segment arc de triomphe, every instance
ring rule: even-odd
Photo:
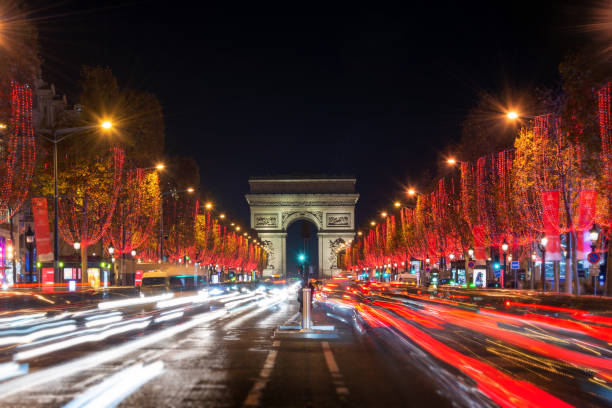
[[[352,178],[307,177],[268,177],[268,178],[249,178],[250,193],[245,196],[250,208],[251,228],[257,231],[261,241],[269,251],[268,267],[264,271],[264,276],[278,275],[285,276],[287,263],[286,244],[287,228],[293,223],[300,220],[309,220],[316,226],[318,233],[319,270],[323,277],[331,277],[339,272],[336,252],[339,246],[352,240],[355,234],[354,210],[359,196],[355,191],[356,179]]]

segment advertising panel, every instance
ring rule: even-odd
[[[39,261],[46,262],[53,260],[53,256],[50,233],[49,226],[49,222],[47,204],[47,199],[43,197],[39,197],[37,198],[32,198],[32,209],[33,213],[37,255]]]

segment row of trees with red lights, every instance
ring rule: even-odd
[[[484,260],[496,257],[507,244],[507,253],[526,262],[545,255],[546,260],[556,262],[566,258],[566,292],[580,293],[577,262],[585,259],[593,244],[601,252],[605,252],[610,236],[611,219],[612,165],[610,114],[610,82],[594,91],[590,90],[578,94],[569,92],[550,106],[550,113],[528,119],[516,135],[513,148],[481,156],[473,162],[455,162],[459,168],[439,180],[430,193],[417,195],[413,206],[398,208],[399,212],[388,216],[349,247],[344,254],[345,265],[350,268],[374,268],[383,265],[403,263],[411,259],[424,260],[429,257],[442,267],[450,265],[449,258]],[[598,233],[598,240],[591,243],[590,231]]]
[[[214,216],[211,204],[199,209],[198,203],[204,201],[197,189],[186,188],[199,185],[199,173],[196,162],[189,158],[167,156],[164,152],[164,123],[161,105],[154,95],[131,89],[122,89],[109,68],[97,67],[83,67],[77,100],[81,109],[58,111],[51,122],[45,115],[41,122],[52,129],[35,129],[33,119],[34,81],[41,73],[36,30],[19,0],[9,0],[2,8],[6,31],[12,33],[11,39],[3,37],[0,64],[0,223],[9,222],[12,241],[14,217],[32,197],[54,197],[54,181],[57,180],[58,206],[54,209],[52,200],[47,200],[49,212],[58,214],[58,225],[52,225],[66,244],[80,250],[82,270],[87,270],[87,259],[92,253],[92,246],[102,246],[105,256],[135,254],[139,258],[154,262],[165,259],[171,262],[190,260],[197,262],[247,270],[262,269],[266,262],[266,253],[254,237],[242,235],[222,224],[220,213]],[[57,177],[54,176],[53,141],[57,147]],[[37,244],[46,239],[36,230]],[[96,125],[106,120],[108,125],[103,128]],[[57,130],[61,137],[49,137]]]

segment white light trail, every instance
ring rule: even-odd
[[[177,306],[192,303],[201,303],[209,299],[209,294],[205,292],[201,292],[197,295],[191,296],[185,296],[161,301],[156,304],[156,308],[164,308]]]
[[[99,384],[91,388],[69,403],[64,406],[64,408],[103,407],[113,407],[119,404],[123,400],[147,382],[164,372],[164,365],[162,361],[157,361],[146,366],[141,363],[138,363],[120,371]]]
[[[20,375],[22,375],[28,372],[28,364],[21,364],[13,362],[6,363],[0,364],[0,381],[14,377]]]
[[[159,342],[180,333],[190,329],[200,324],[215,320],[228,314],[225,310],[220,309],[213,311],[200,314],[193,316],[189,321],[173,326],[167,328],[158,332],[130,341],[103,351],[96,352],[87,356],[80,358],[55,366],[39,370],[35,372],[16,378],[12,379],[0,384],[0,399],[32,387],[36,387],[47,382],[63,378],[94,367],[109,361],[115,360],[130,354],[139,349]]]
[[[107,329],[100,332],[76,337],[59,342],[54,343],[28,350],[16,353],[13,358],[15,361],[24,360],[36,357],[85,343],[101,341],[111,336],[129,331],[143,329],[150,324],[150,319],[147,317],[146,319],[139,321]]]
[[[126,299],[114,301],[103,302],[98,304],[98,309],[103,310],[125,307],[144,304],[157,302],[169,299],[175,296],[173,293],[169,293],[161,295],[149,297],[142,297]]]
[[[41,338],[69,332],[76,330],[75,320],[70,320],[65,322],[49,323],[32,327],[28,329],[6,331],[1,333],[8,335],[4,337],[0,337],[0,346],[24,343],[30,343]]]
[[[104,317],[97,318],[86,322],[86,327],[90,328],[104,325],[117,322],[122,321],[123,317],[119,314],[116,315],[115,315]]]
[[[175,312],[164,314],[154,320],[155,323],[158,323],[175,319],[182,317],[185,313],[182,311],[177,311],[179,312]]]
[[[264,297],[264,295],[259,294],[257,295],[249,295],[249,297],[248,298],[234,301],[225,303],[225,308],[230,309],[236,308],[238,306],[246,303],[255,301]]]
[[[35,313],[33,314],[28,314],[12,316],[10,317],[0,318],[0,325],[3,325],[8,324],[12,325],[16,322],[25,321],[38,318],[44,317],[47,315],[44,313]]]

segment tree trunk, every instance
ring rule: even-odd
[[[87,246],[86,242],[85,242],[81,244],[81,277],[83,285],[88,283],[87,263],[88,265],[87,258]]]
[[[567,253],[565,265],[565,284],[566,286],[565,291],[568,295],[573,293],[573,274],[571,270],[570,259],[568,258],[570,254],[571,250],[571,242],[573,241],[570,234],[568,232],[567,236],[568,240],[567,247]]]
[[[88,214],[87,209],[87,202],[88,204],[87,196],[85,196],[83,202],[83,216],[81,236],[81,265],[82,283],[87,285],[88,281],[88,277],[87,264],[88,266],[87,257],[87,250],[88,242],[87,238],[88,234],[87,227],[87,218]]]
[[[560,262],[556,260],[553,264],[554,284],[553,292],[560,292]]]
[[[12,263],[13,277],[13,285],[17,283],[17,279],[16,260],[15,261],[16,253],[16,247],[15,243],[13,227],[14,227],[14,215],[10,209],[9,210],[9,219],[10,237],[11,243],[13,247],[13,255],[11,265]]]
[[[573,275],[575,283],[575,294],[579,296],[581,293],[581,287],[577,269],[577,235],[575,231],[570,232],[571,240],[571,271]]]
[[[605,296],[612,296],[612,261],[611,263],[612,257],[612,242],[608,237],[607,242],[606,262],[605,291]]]

